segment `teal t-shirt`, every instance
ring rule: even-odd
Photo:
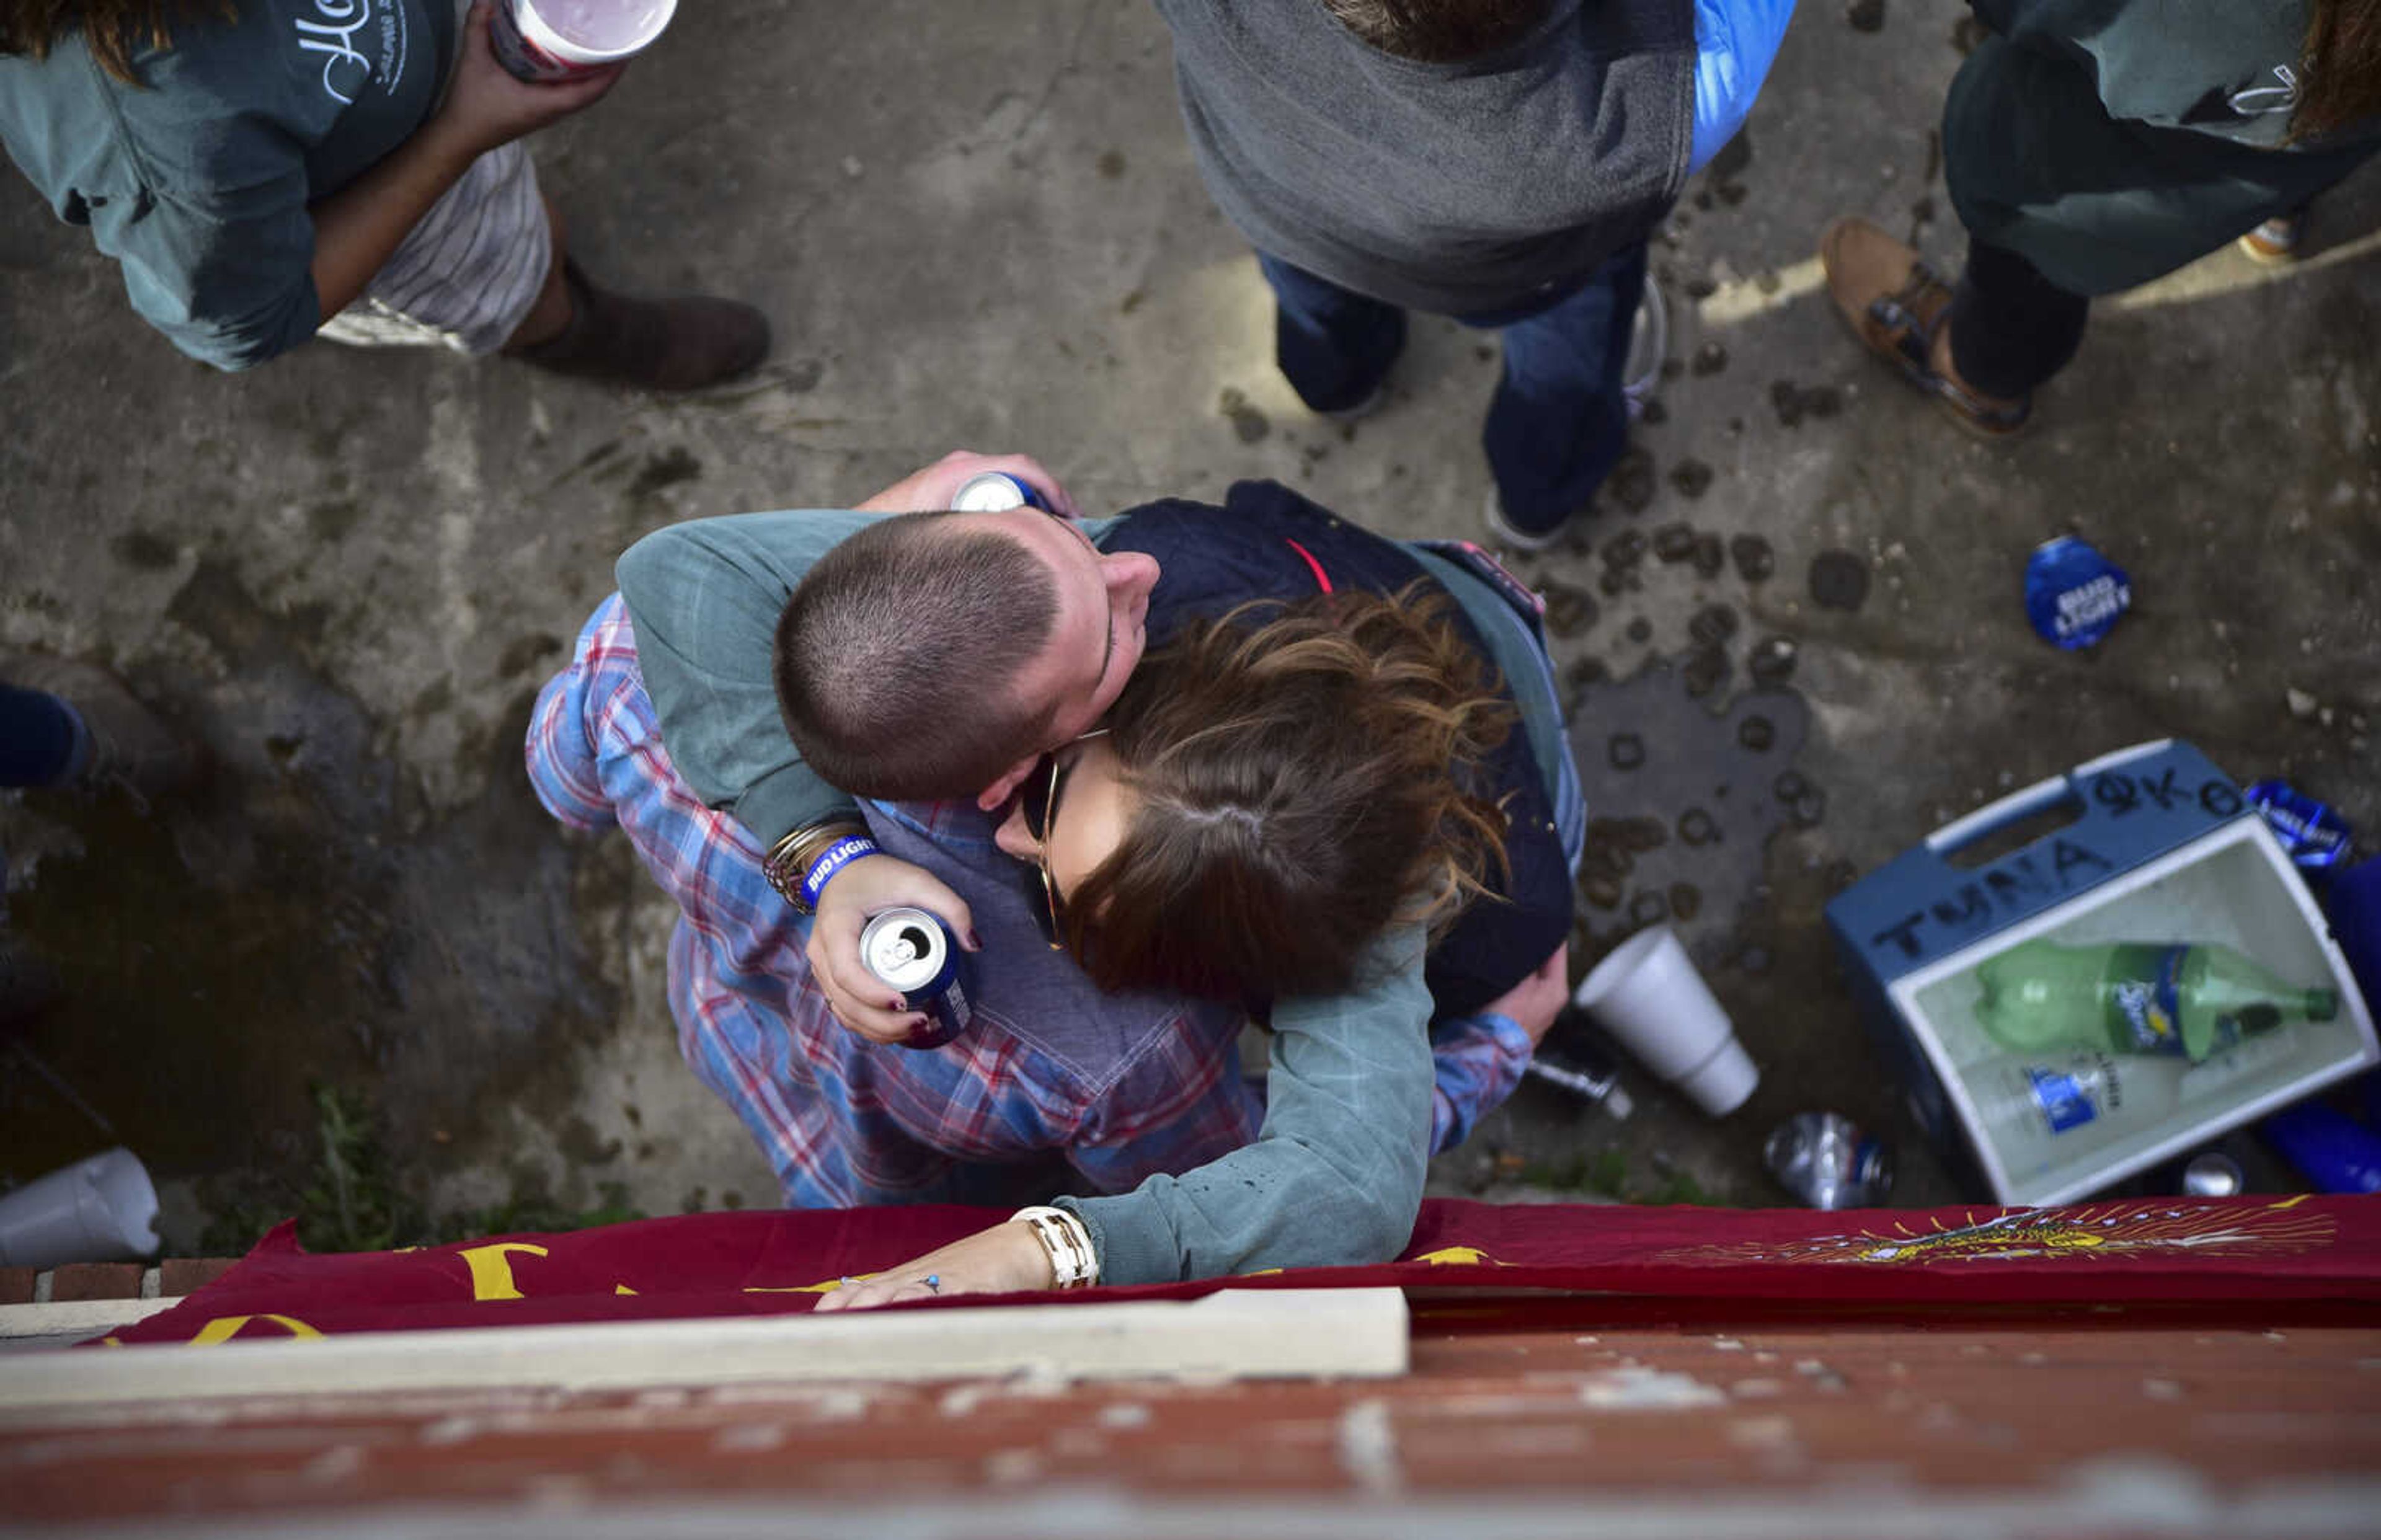
[[[239,0],[238,20],[209,18],[177,28],[172,46],[136,55],[137,87],[105,73],[76,33],[63,38],[45,59],[0,55],[0,143],[64,221],[89,226],[99,248],[119,263],[133,307],[187,354],[225,370],[250,367],[310,338],[322,321],[311,275],[314,231],[309,205],[348,185],[417,131],[438,104],[458,36],[454,0]]]

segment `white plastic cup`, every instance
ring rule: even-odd
[[[0,1197],[0,1265],[45,1269],[74,1263],[129,1260],[153,1255],[161,1244],[153,1228],[160,1207],[151,1178],[137,1156],[118,1147],[45,1175]]]
[[[578,79],[636,55],[653,43],[670,24],[677,0],[497,0],[491,26],[491,43],[500,62],[515,76],[525,80],[553,82]]]
[[[1574,1003],[1591,1014],[1658,1077],[1679,1087],[1709,1116],[1724,1116],[1742,1105],[1758,1083],[1759,1072],[1736,1038],[1730,1021],[1669,926],[1654,926],[1629,938],[1599,962],[1575,992]]]

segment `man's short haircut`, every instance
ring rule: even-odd
[[[1055,630],[1058,592],[1048,567],[1022,541],[993,531],[952,527],[946,513],[902,515],[870,526],[832,548],[797,586],[779,619],[773,658],[774,681],[785,726],[808,764],[831,785],[854,795],[897,800],[971,799],[1021,759],[1047,748],[1051,705],[1023,699],[1017,679],[1047,644]]]
[[[1460,62],[1485,55],[1516,43],[1542,22],[1552,9],[1552,0],[1320,0],[1333,17],[1368,44],[1398,56],[1431,63]]]

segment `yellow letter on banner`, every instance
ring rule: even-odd
[[[283,1314],[265,1314],[261,1315],[244,1314],[215,1318],[207,1323],[189,1341],[194,1346],[217,1345],[231,1339],[251,1320],[261,1319],[275,1323],[284,1328],[292,1338],[320,1338],[323,1334],[301,1321]]]
[[[524,1295],[517,1289],[507,1253],[519,1253],[543,1257],[549,1255],[547,1248],[526,1242],[500,1242],[465,1249],[458,1253],[470,1269],[475,1302],[523,1299]]]

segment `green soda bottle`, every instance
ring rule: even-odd
[[[2338,996],[2332,989],[2291,987],[2251,958],[2227,947],[2210,945],[2126,944],[2070,947],[2037,939],[2000,953],[1980,966],[1978,1020],[1995,1041],[2025,1054],[2062,1048],[2180,1056],[2195,1064],[2249,1037],[2276,1030],[2289,1021],[2328,1021],[2338,1012]]]

